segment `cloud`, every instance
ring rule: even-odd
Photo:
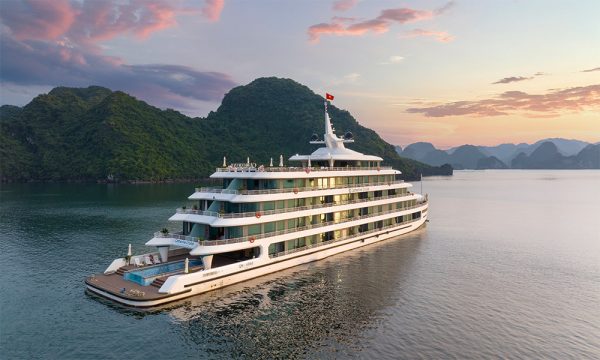
[[[431,37],[435,38],[438,42],[450,42],[454,40],[454,36],[451,35],[446,32],[442,31],[438,31],[419,29],[414,29],[401,36],[405,38],[419,37],[423,36],[427,37]]]
[[[108,57],[64,46],[58,46],[40,41],[20,42],[14,39],[6,38],[2,44],[3,56],[0,63],[2,81],[24,85],[48,85],[87,86],[91,84],[105,86],[112,89],[126,91],[160,106],[181,106],[185,99],[208,101],[219,101],[225,92],[237,84],[228,75],[217,72],[203,72],[185,66],[158,64],[140,65],[127,65]],[[177,99],[176,103],[170,103],[168,99]]]
[[[346,11],[354,7],[358,2],[358,0],[338,0],[333,3],[332,7],[334,11]]]
[[[600,71],[600,67],[598,67],[594,68],[585,70],[580,71],[582,72],[589,72]]]
[[[351,73],[344,76],[344,78],[345,82],[350,83],[355,83],[359,80],[361,75],[358,73]]]
[[[5,26],[11,29],[13,36],[19,40],[31,38],[50,40],[55,39],[66,32],[74,23],[77,13],[67,0],[41,1],[26,1],[6,3],[4,2],[2,11],[0,11],[0,19]]]
[[[492,83],[493,84],[505,84],[514,82],[518,82],[526,80],[530,80],[534,78],[533,77],[513,76],[511,77],[506,77],[497,81]]]
[[[129,65],[119,58],[103,55],[100,42],[120,36],[130,36],[143,39],[156,32],[175,26],[178,15],[203,15],[212,20],[217,20],[223,1],[207,1],[206,6],[219,11],[204,14],[204,9],[183,8],[179,3],[159,0],[99,1],[68,2],[60,0],[45,1],[37,0],[10,3],[10,9],[4,9],[0,14],[2,25],[2,40],[0,44],[0,79],[2,83],[23,86],[87,86],[93,84],[125,91],[161,107],[189,108],[194,101],[220,101],[224,93],[237,84],[227,74],[210,71],[200,71],[189,67],[165,64]]]
[[[405,110],[410,113],[420,113],[428,117],[439,117],[465,115],[472,116],[494,116],[514,114],[519,114],[529,117],[559,117],[561,112],[578,112],[588,110],[600,110],[600,85],[590,85],[588,86],[551,90],[547,94],[536,95],[518,91],[507,91],[494,98],[472,101],[459,101],[427,107],[411,108]]]
[[[388,60],[384,61],[385,62],[380,62],[381,65],[386,65],[397,64],[403,61],[404,59],[404,57],[402,56],[396,55],[388,57]]]
[[[132,35],[142,38],[148,37],[151,33],[172,27],[177,24],[176,19],[177,15],[192,15],[201,13],[210,20],[217,18],[220,11],[216,12],[215,8],[222,8],[223,1],[213,0],[207,0],[205,7],[201,9],[186,8],[175,2],[169,2],[165,0],[129,0],[121,1],[115,0],[99,1],[93,0],[68,2],[67,0],[24,0],[24,1],[5,4],[0,16],[2,22],[17,40],[56,40],[64,37],[78,43],[85,42],[92,43],[97,41],[108,40],[120,35]]]
[[[206,4],[205,5],[202,9],[202,14],[208,19],[212,21],[216,21],[220,19],[220,15],[224,6],[224,0],[206,0]]]
[[[426,10],[418,10],[406,8],[385,9],[381,11],[379,16],[373,19],[358,21],[340,21],[338,17],[333,17],[330,23],[322,23],[310,26],[307,31],[310,42],[317,43],[322,35],[351,36],[358,36],[363,35],[369,32],[380,33],[387,32],[393,23],[402,24],[411,23],[430,19],[443,13],[453,5],[453,1],[438,9],[432,11]]]
[[[535,78],[535,77],[544,76],[548,74],[541,72],[536,72],[536,73],[529,77],[520,76],[516,76],[506,77],[492,83],[493,84],[504,84],[523,81],[527,80],[531,80]]]

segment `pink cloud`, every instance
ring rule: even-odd
[[[183,7],[181,3],[164,0],[127,0],[123,1],[115,0],[89,0],[80,2],[64,0],[26,0],[22,2],[14,2],[0,13],[0,19],[11,31],[14,37],[20,40],[54,40],[65,37],[75,42],[91,44],[100,41],[109,40],[117,36],[132,35],[141,38],[147,38],[151,34],[177,25],[177,15],[201,15],[212,21],[218,20],[225,0],[206,0],[204,7],[196,9]]]
[[[334,11],[346,11],[354,7],[358,2],[358,0],[338,0],[334,2],[332,7]]]
[[[438,31],[419,29],[415,29],[410,31],[401,37],[407,38],[420,37],[426,36],[424,37],[432,37],[436,40],[440,42],[450,42],[454,40],[454,36],[446,32],[442,31]]]
[[[440,8],[432,11],[426,10],[418,10],[407,8],[386,9],[382,10],[379,16],[373,19],[356,22],[351,18],[347,18],[333,17],[330,23],[323,23],[310,26],[307,31],[310,42],[317,43],[322,35],[351,36],[358,36],[363,35],[369,32],[378,33],[382,33],[387,32],[393,23],[402,24],[416,22],[430,19],[441,14],[451,7],[453,3],[451,2]]]
[[[77,13],[71,6],[68,0],[27,0],[19,2],[12,2],[8,10],[9,4],[4,4],[0,16],[1,22],[10,29],[14,37],[20,40],[25,39],[32,39],[53,40],[64,34],[73,24]]]
[[[202,9],[202,14],[208,19],[212,21],[216,21],[220,19],[220,15],[224,6],[224,0],[206,0],[206,4],[205,5]]]
[[[0,13],[2,40],[0,44],[0,82],[25,86],[86,86],[93,84],[126,91],[160,106],[181,108],[198,101],[219,101],[227,90],[236,85],[228,74],[210,71],[201,71],[188,67],[164,64],[128,65],[122,59],[102,54],[102,47],[97,43],[121,36],[132,36],[143,39],[152,34],[177,25],[177,17],[181,15],[200,15],[216,21],[223,6],[223,1],[207,0],[205,8],[185,8],[182,1],[152,0],[71,0],[28,0],[21,2],[4,2]]]
[[[600,85],[589,85],[589,86],[552,90],[545,94],[537,95],[530,94],[520,91],[507,91],[494,98],[472,101],[461,101],[420,108],[410,108],[405,111],[411,113],[420,113],[428,117],[439,117],[465,115],[478,117],[517,114],[529,117],[554,117],[559,116],[561,112],[578,112],[588,110],[600,110]]]

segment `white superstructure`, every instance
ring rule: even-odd
[[[344,147],[354,141],[350,132],[340,138],[336,136],[325,107],[325,130],[322,141],[314,134],[311,143],[324,145],[309,155],[295,155],[289,158],[293,166],[284,166],[282,157],[278,166],[257,166],[248,160],[241,164],[224,164],[210,178],[222,180],[222,186],[218,188],[199,188],[188,198],[193,204],[191,208],[180,208],[169,220],[181,223],[181,231],[176,233],[159,232],[145,245],[156,248],[156,252],[113,261],[103,275],[92,276],[86,280],[88,289],[105,297],[131,306],[152,306],[201,293],[293,266],[327,257],[331,255],[407,233],[418,228],[427,220],[427,198],[409,191],[411,184],[398,179],[401,172],[381,165],[382,158],[363,154]],[[179,264],[185,258],[200,264],[190,271],[185,259],[186,266]],[[135,266],[131,264],[149,262],[153,265]],[[142,282],[134,286],[132,279]],[[127,289],[130,282],[134,289]]]

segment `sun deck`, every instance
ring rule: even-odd
[[[146,301],[157,300],[167,298],[174,295],[170,294],[159,293],[159,289],[169,276],[184,274],[183,270],[169,273],[164,276],[157,277],[150,285],[145,286],[124,278],[124,274],[130,271],[148,269],[152,267],[179,262],[192,257],[188,254],[179,255],[169,256],[169,262],[157,265],[151,265],[139,267],[134,265],[127,265],[120,268],[116,272],[107,274],[95,274],[85,279],[86,284],[117,297],[128,300],[137,301]],[[219,255],[215,255],[212,264],[212,269],[238,262],[238,260]],[[201,266],[189,267],[189,273],[197,272],[205,269]]]

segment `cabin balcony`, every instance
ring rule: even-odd
[[[405,180],[394,180],[394,181],[370,183],[352,184],[342,184],[333,186],[323,187],[314,186],[306,187],[297,187],[278,189],[247,190],[239,190],[225,189],[213,187],[205,187],[195,188],[195,192],[206,193],[216,193],[240,195],[261,195],[266,194],[295,193],[305,191],[313,191],[337,189],[348,188],[355,188],[386,185],[390,186],[398,184],[403,184]]]
[[[411,196],[415,193],[408,192],[400,194],[361,199],[342,201],[295,207],[271,210],[244,212],[221,213],[213,211],[182,208],[178,208],[175,212],[182,214],[191,214],[216,217],[221,218],[235,218],[254,217],[258,214],[262,216],[293,212],[323,208],[333,207],[333,206],[354,204],[380,200],[391,199]]]
[[[424,201],[415,205],[411,206],[396,208],[379,212],[375,212],[346,219],[341,221],[337,220],[322,222],[294,228],[258,234],[226,239],[207,239],[185,235],[178,233],[170,233],[156,232],[154,235],[155,238],[169,238],[196,242],[201,246],[216,246],[232,244],[249,241],[252,242],[259,239],[285,234],[307,230],[333,225],[342,224],[388,214],[419,208],[427,205],[429,201]]]
[[[260,167],[244,164],[244,166],[233,166],[216,168],[215,172],[298,172],[329,171],[353,171],[372,170],[376,171],[381,170],[392,170],[392,166],[384,166],[376,167],[378,166],[366,167],[293,167]]]

